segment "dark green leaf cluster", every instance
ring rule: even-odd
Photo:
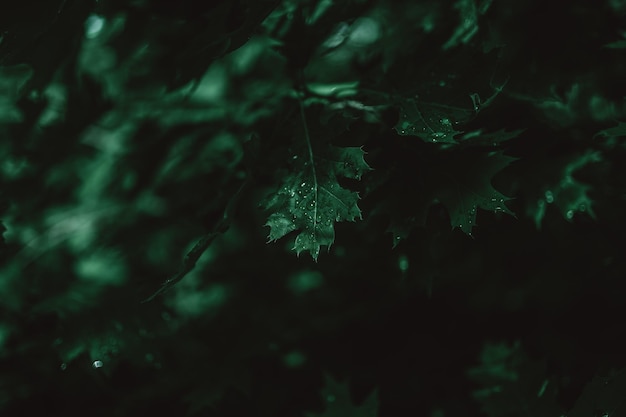
[[[396,1],[262,0],[84,0],[7,0],[0,3],[0,415],[52,415],[122,415],[353,416],[422,415],[557,416],[619,415],[624,406],[624,309],[626,174],[625,30],[623,1],[453,0]]]

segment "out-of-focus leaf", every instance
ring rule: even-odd
[[[24,87],[31,78],[34,72],[31,66],[24,64],[9,66],[0,66],[0,124],[7,123],[17,123],[21,121],[23,117],[21,111],[15,105],[16,101],[22,96]]]
[[[527,214],[534,219],[537,228],[540,228],[544,218],[547,205],[553,204],[557,206],[563,217],[569,221],[573,220],[575,213],[580,212],[585,212],[595,219],[595,213],[593,209],[593,201],[589,194],[592,186],[579,181],[572,175],[579,169],[591,163],[599,162],[603,159],[598,151],[587,151],[585,153],[564,158],[559,161],[553,161],[553,165],[558,168],[558,174],[553,178],[545,178],[543,193],[536,201],[536,205],[530,205],[527,209]]]
[[[571,417],[602,416],[601,417],[621,416],[626,410],[626,367],[607,376],[594,376],[593,380],[586,385],[583,392],[567,415]]]
[[[340,383],[335,380],[329,375],[325,373],[325,385],[321,391],[321,395],[326,405],[324,413],[306,413],[306,417],[377,417],[378,413],[378,394],[376,390],[367,397],[361,405],[355,405],[351,398],[348,382]]]

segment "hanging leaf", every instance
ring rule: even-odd
[[[494,88],[494,92],[483,101],[478,93],[468,94],[467,106],[439,103],[414,98],[404,99],[399,102],[400,112],[400,118],[395,127],[396,132],[403,136],[416,136],[429,143],[442,143],[457,144],[454,136],[464,132],[457,130],[456,126],[468,122],[477,115],[480,110],[491,105],[495,99],[502,91],[508,80],[501,85]],[[505,136],[503,130],[491,134],[500,137]],[[509,135],[518,135],[520,131],[509,132]]]
[[[481,208],[489,211],[506,213],[514,216],[513,212],[504,203],[511,199],[493,188],[491,181],[495,174],[510,164],[515,158],[506,156],[499,152],[477,155],[464,155],[456,151],[449,156],[450,162],[457,168],[448,173],[442,173],[438,179],[439,183],[435,193],[436,198],[446,206],[448,210],[452,227],[457,227],[467,234],[471,234],[472,229],[476,222],[477,209]]]
[[[371,169],[364,160],[364,151],[358,147],[339,148],[327,144],[325,149],[313,152],[307,130],[305,137],[308,146],[293,156],[292,172],[284,179],[280,188],[270,199],[265,208],[271,212],[265,225],[270,227],[269,241],[275,241],[294,231],[301,232],[296,236],[293,249],[298,255],[303,251],[309,251],[312,257],[317,260],[321,246],[331,247],[335,237],[334,224],[340,221],[354,221],[361,218],[361,212],[357,204],[359,198],[358,193],[342,187],[338,181],[340,177],[359,180],[364,173]]]
[[[453,127],[469,120],[475,115],[475,109],[458,107],[448,105],[421,101],[416,99],[407,99],[400,103],[400,119],[394,128],[401,136],[416,136],[426,142],[437,143],[456,143],[453,136],[461,132]]]
[[[492,186],[492,178],[516,159],[505,155],[501,152],[469,152],[461,146],[446,150],[437,147],[422,144],[414,150],[405,149],[407,161],[398,160],[394,171],[386,182],[388,185],[381,190],[378,198],[380,202],[372,212],[389,217],[387,232],[392,233],[394,247],[407,237],[414,227],[425,227],[431,207],[439,202],[448,212],[452,228],[458,228],[470,236],[476,223],[476,215],[479,208],[497,213],[505,213],[516,216],[505,204],[512,199],[504,195]],[[370,200],[375,199],[374,195],[368,195]],[[419,155],[410,155],[415,151]]]

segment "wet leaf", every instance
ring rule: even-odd
[[[465,108],[442,104],[422,101],[415,99],[407,99],[400,103],[400,118],[394,129],[402,136],[416,136],[425,141],[431,143],[456,143],[454,136],[461,132],[455,129],[455,126],[461,123],[466,122],[474,116],[475,112],[469,105],[470,100],[468,98],[468,107]]]
[[[312,257],[317,260],[321,246],[331,247],[335,237],[334,224],[340,221],[354,221],[361,218],[361,212],[357,204],[359,197],[357,193],[341,186],[337,180],[341,177],[359,180],[363,174],[370,169],[363,157],[364,153],[360,147],[339,148],[330,145],[321,153],[316,154],[305,152],[294,156],[294,171],[284,179],[279,189],[271,198],[265,208],[271,213],[265,225],[270,227],[269,241],[275,241],[294,231],[300,231],[296,237],[293,249],[299,254],[303,251],[309,251]]]
[[[491,180],[495,174],[510,164],[515,159],[504,155],[500,152],[494,152],[490,154],[463,156],[457,153],[450,158],[457,158],[457,169],[440,177],[440,183],[435,195],[447,208],[450,215],[451,224],[453,228],[459,228],[467,234],[471,234],[472,229],[476,222],[476,215],[478,207],[493,212],[507,213],[514,216],[514,214],[504,203],[511,199],[498,191],[491,185]]]

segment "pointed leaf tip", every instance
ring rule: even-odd
[[[270,227],[269,240],[274,241],[294,231],[301,231],[296,237],[292,248],[298,256],[302,252],[307,250],[317,262],[322,245],[330,248],[335,238],[334,223],[341,221],[355,221],[363,216],[357,204],[359,197],[358,193],[342,187],[338,181],[338,177],[360,179],[362,175],[371,169],[364,160],[364,151],[359,147],[342,148],[330,146],[315,157],[313,166],[305,160],[307,155],[294,159],[294,172],[283,179],[283,184],[265,207],[270,213],[266,223]]]

